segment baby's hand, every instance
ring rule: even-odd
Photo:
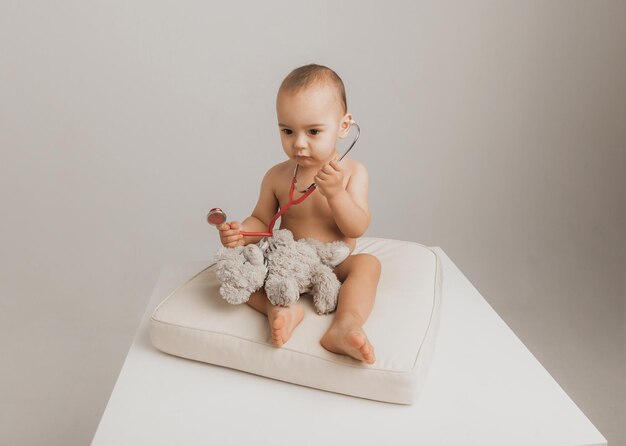
[[[241,235],[241,223],[235,221],[228,223],[224,223],[216,227],[219,231],[220,236],[220,240],[223,246],[230,248],[235,248],[235,247],[244,245],[243,235]]]
[[[322,195],[329,199],[339,194],[343,189],[343,180],[344,176],[343,169],[339,162],[335,160],[332,160],[323,166],[318,172],[314,179]]]

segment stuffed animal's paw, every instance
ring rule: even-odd
[[[268,299],[272,305],[285,307],[291,305],[297,301],[300,295],[298,285],[296,280],[291,278],[284,278],[273,276],[267,278],[265,285],[265,290]]]
[[[327,314],[332,312],[336,309],[339,291],[341,284],[331,269],[325,265],[321,264],[312,269],[312,291],[313,299],[316,311],[319,314]]]
[[[221,284],[219,291],[221,296],[229,303],[234,304],[240,304],[246,302],[252,293],[258,290],[263,284],[267,270],[263,262],[263,254],[258,246],[254,245],[249,245],[232,248],[220,248],[215,255],[216,267],[216,276]]]

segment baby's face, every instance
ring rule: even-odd
[[[277,98],[277,113],[281,142],[284,150],[288,157],[295,160],[301,167],[320,167],[336,156],[336,143],[338,139],[346,136],[349,130],[349,121],[353,118],[350,114],[343,115],[340,104],[335,92],[331,87],[323,86],[314,86],[295,93],[280,92]]]

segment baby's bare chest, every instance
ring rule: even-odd
[[[286,212],[281,217],[280,229],[289,229],[293,234],[296,240],[304,238],[313,238],[325,242],[329,242],[337,240],[342,240],[348,243],[350,242],[341,232],[335,222],[329,205],[325,197],[321,194],[319,190],[314,190],[305,200],[298,204],[292,204]],[[277,194],[281,209],[283,209],[289,204],[289,195],[288,190]],[[295,191],[294,196],[294,201],[303,195]]]
[[[334,222],[331,210],[327,200],[318,190],[314,190],[308,197],[298,204],[292,204],[283,216],[283,219],[294,220],[307,220],[319,222],[329,221]],[[278,191],[277,196],[280,208],[283,209],[290,203],[289,189]],[[295,190],[293,197],[293,201],[298,200],[303,194]]]
[[[355,241],[346,237],[337,226],[331,209],[326,198],[322,194],[319,189],[315,189],[308,197],[298,204],[292,204],[289,208],[281,217],[280,228],[290,230],[296,240],[308,237],[327,242],[341,239],[353,247]],[[293,178],[293,171],[286,171],[278,177],[273,185],[273,190],[281,209],[287,207],[290,201],[289,189]],[[300,178],[293,194],[293,201],[298,200],[303,194],[298,190],[305,190],[311,183],[313,178]],[[347,187],[350,177],[349,172],[344,172],[343,187]]]

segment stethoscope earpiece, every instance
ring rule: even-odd
[[[351,126],[356,126],[357,130],[357,133],[353,141],[349,147],[341,156],[337,161],[341,161],[350,151],[358,140],[360,133],[360,127],[354,120],[350,120],[349,122]]]

